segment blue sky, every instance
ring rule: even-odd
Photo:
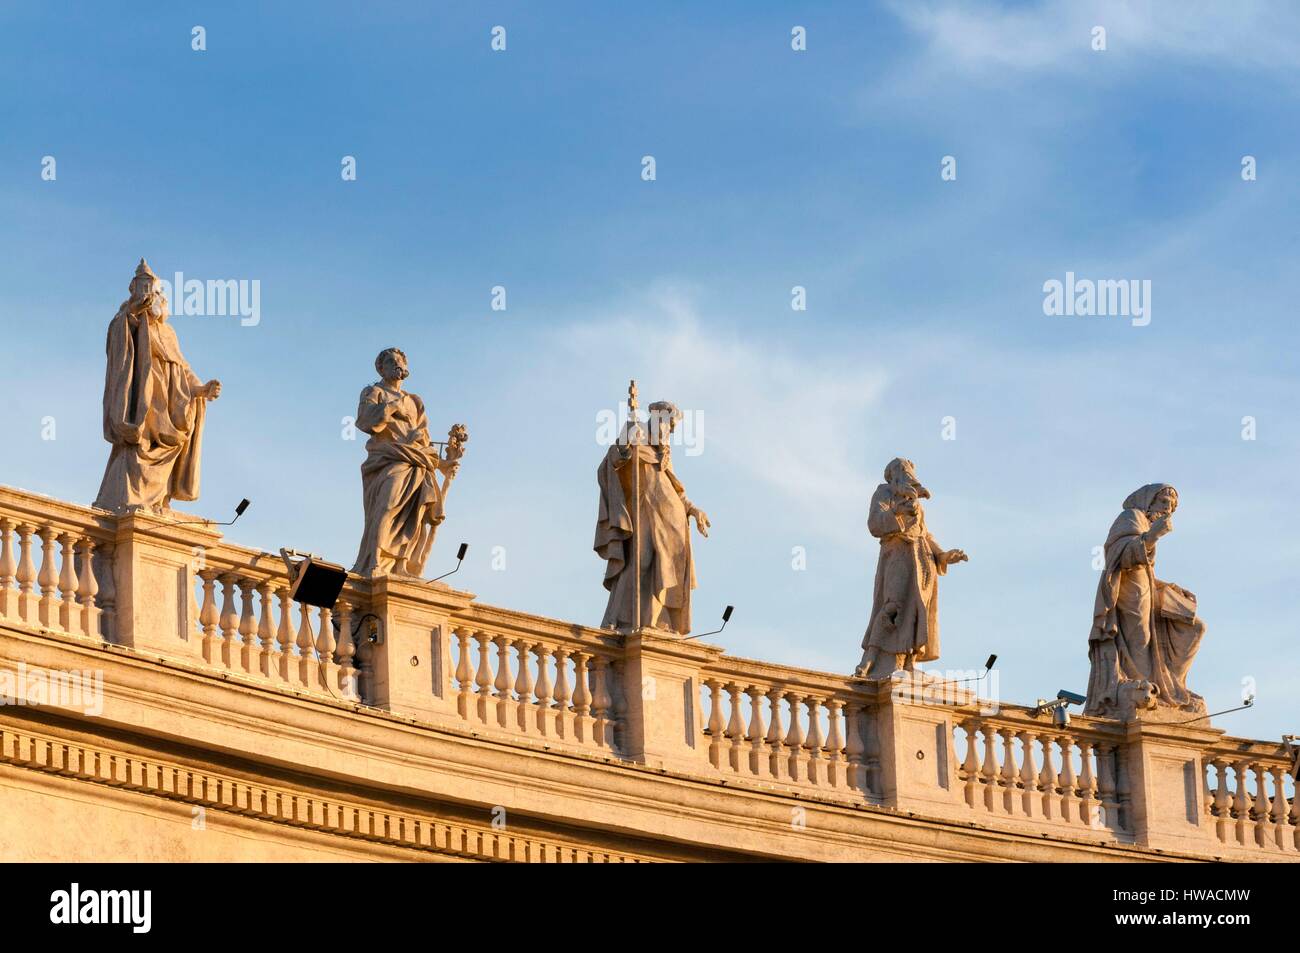
[[[704,420],[699,455],[675,454],[678,475],[715,526],[697,546],[696,628],[737,605],[723,642],[732,653],[836,671],[851,670],[867,618],[877,545],[865,531],[866,504],[889,458],[909,456],[934,494],[927,518],[940,543],[971,554],[942,581],[943,667],[969,668],[998,651],[1004,696],[1020,702],[1087,684],[1086,642],[1097,578],[1090,561],[1127,493],[1151,480],[1175,483],[1182,501],[1157,571],[1196,593],[1209,629],[1190,681],[1215,710],[1236,704],[1244,677],[1256,679],[1258,707],[1220,722],[1233,733],[1267,737],[1298,730],[1296,491],[1300,461],[1294,373],[1300,11],[1286,3],[1062,3],[576,4],[317,4],[307,16],[283,5],[159,3],[6,6],[0,13],[0,73],[6,132],[0,139],[0,314],[6,337],[0,481],[89,504],[108,454],[99,429],[104,331],[142,254],[162,276],[260,280],[261,323],[205,315],[174,318],[188,360],[225,389],[208,416],[200,513],[222,519],[243,495],[254,504],[229,537],[248,546],[308,548],[350,565],[361,529],[360,442],[340,438],[379,348],[402,346],[437,433],[463,420],[472,439],[430,567],[451,567],[456,541],[472,544],[458,583],[488,602],[594,625],[603,613],[602,566],[593,552],[597,420],[637,377],[646,400],[667,397]],[[1042,284],[1066,274],[1152,281],[1152,320],[1044,316]],[[790,50],[791,26],[807,27],[807,52]],[[490,310],[492,286],[507,287],[507,311]],[[807,287],[808,310],[790,310],[793,285]],[[507,51],[491,51],[489,30],[506,26]],[[942,156],[957,157],[957,180],[940,180]],[[342,156],[357,157],[357,181],[341,180]],[[1241,180],[1243,155],[1257,157],[1258,180]],[[1092,26],[1107,27],[1107,50],[1090,49]],[[641,180],[641,156],[656,157],[657,180]],[[207,51],[191,50],[193,25],[206,27]],[[40,178],[45,155],[57,159],[57,180]],[[1257,419],[1257,440],[1240,439],[1246,415]],[[806,548],[807,570],[791,569],[794,546]],[[57,440],[41,439],[45,416],[57,420]]]

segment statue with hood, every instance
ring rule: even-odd
[[[1123,510],[1111,526],[1104,548],[1104,565],[1098,587],[1089,641],[1090,677],[1084,714],[1111,717],[1129,717],[1133,708],[1163,709],[1203,716],[1207,712],[1203,698],[1186,687],[1188,672],[1206,628],[1197,615],[1196,595],[1181,587],[1155,578],[1154,567],[1157,542],[1173,530],[1172,515],[1178,504],[1177,490],[1168,484],[1151,483],[1132,493],[1123,503]]]
[[[943,550],[932,537],[926,525],[921,500],[932,496],[916,477],[914,463],[898,457],[885,466],[884,481],[873,494],[867,523],[869,532],[880,541],[870,620],[862,641],[863,656],[854,676],[860,678],[882,678],[901,668],[911,672],[915,662],[937,660],[940,650],[937,599],[937,577],[945,574],[948,566],[969,559],[961,549]]]
[[[106,346],[107,361],[103,404],[103,433],[112,448],[95,505],[114,512],[144,511],[166,512],[172,500],[193,501],[199,497],[201,446],[206,403],[219,397],[222,385],[216,379],[203,383],[184,360],[174,328],[168,323],[168,304],[159,280],[142,258],[130,284],[130,295],[109,324]]]

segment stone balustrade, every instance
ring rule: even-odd
[[[447,586],[396,577],[351,578],[332,610],[292,603],[289,576],[279,556],[225,543],[212,524],[137,514],[118,516],[0,487],[0,637],[6,632],[113,645],[143,661],[180,670],[361,712],[364,706],[451,737],[468,732],[483,742],[530,756],[539,750],[601,763],[652,768],[696,784],[959,823],[1013,835],[1236,859],[1300,859],[1294,765],[1280,744],[1232,739],[1208,725],[1076,717],[1064,727],[1021,706],[983,704],[960,683],[911,676],[873,682],[728,656],[720,647],[648,630],[626,635],[489,606]]]
[[[95,511],[21,491],[5,489],[0,502],[0,621],[94,639],[110,637],[115,604],[115,592],[113,568],[114,528],[112,519]]]
[[[866,703],[857,687],[846,678],[741,659],[722,657],[703,671],[701,707],[709,712],[703,731],[710,765],[725,775],[871,797],[878,764],[867,719]]]
[[[507,629],[497,621],[483,617],[489,612],[476,611],[454,623],[455,653],[456,712],[462,721],[474,727],[554,744],[611,752],[617,750],[619,711],[623,706],[617,670],[620,655],[614,635],[591,630],[562,635]]]
[[[332,610],[290,601],[291,579],[280,557],[224,544],[199,551],[193,572],[197,610],[194,634],[204,664],[249,679],[264,680],[292,689],[326,694],[352,703],[362,700],[357,654],[358,608],[365,605],[369,595],[350,584]]]
[[[1219,843],[1238,849],[1295,855],[1300,851],[1300,806],[1297,802],[1293,760],[1277,751],[1277,746],[1239,739],[1225,738],[1204,753],[1205,812]]]
[[[996,717],[973,714],[962,717],[955,728],[959,763],[958,774],[965,804],[978,814],[1124,834],[1132,833],[1131,819],[1125,816],[1130,794],[1119,753],[1124,737],[1114,726],[1079,717],[1065,727],[1054,727],[1049,717],[1031,715],[1028,709],[1002,705]]]

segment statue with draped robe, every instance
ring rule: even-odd
[[[685,489],[672,468],[670,436],[683,415],[675,405],[663,400],[650,405],[649,427],[629,419],[622,435],[608,451],[596,471],[600,495],[594,549],[606,564],[603,585],[610,593],[601,626],[626,631],[636,627],[636,546],[640,554],[640,625],[687,635],[691,627],[691,592],[697,586],[691,550],[689,519],[694,518],[700,535],[707,537],[710,524],[707,515],[687,499]],[[634,486],[639,488],[640,509],[635,513]],[[632,479],[634,468],[640,468],[637,480]],[[639,520],[634,538],[634,518]]]
[[[356,418],[357,428],[371,435],[366,445],[367,457],[361,468],[363,491],[364,529],[353,573],[372,576],[390,574],[421,577],[438,527],[445,518],[445,498],[458,469],[468,432],[462,424],[452,427],[444,454],[439,444],[430,439],[424,403],[420,397],[405,390],[402,382],[409,376],[406,354],[397,348],[387,348],[378,355],[374,364],[382,379],[366,387],[361,393]]]
[[[1187,675],[1206,628],[1198,616],[1196,596],[1182,587],[1156,578],[1154,568],[1157,542],[1173,530],[1172,516],[1178,504],[1178,493],[1170,484],[1147,484],[1129,496],[1111,528],[1104,547],[1104,564],[1095,602],[1093,623],[1089,638],[1090,677],[1084,714],[1112,717],[1127,716],[1136,698],[1138,706],[1186,712],[1191,716],[1206,714],[1205,700],[1187,687]]]
[[[191,501],[199,497],[201,449],[206,403],[219,397],[222,385],[216,379],[203,383],[183,357],[176,334],[168,320],[169,306],[157,277],[142,258],[130,284],[130,295],[109,324],[106,345],[107,362],[103,400],[103,432],[112,449],[95,503],[97,507],[116,512],[140,511],[167,512],[173,499]]]
[[[928,531],[921,501],[932,496],[916,477],[914,463],[898,457],[885,467],[884,480],[872,496],[867,524],[870,534],[880,540],[870,619],[862,642],[863,656],[854,676],[860,678],[884,678],[899,669],[913,671],[915,662],[937,660],[940,650],[937,598],[937,577],[945,574],[948,566],[969,559],[961,549],[943,550]]]

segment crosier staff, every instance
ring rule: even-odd
[[[439,467],[443,480],[440,490],[437,512],[426,519],[421,528],[421,539],[416,551],[416,557],[412,561],[416,566],[423,567],[431,550],[438,526],[445,520],[445,502],[458,468],[452,464],[458,464],[464,453],[464,445],[468,440],[467,428],[462,424],[455,424],[449,429],[447,442],[432,441],[434,446],[442,448],[441,460],[446,469]]]
[[[632,530],[631,543],[633,548],[634,596],[633,633],[641,629],[641,552],[639,532],[640,524],[640,467],[639,462],[640,426],[637,420],[638,398],[636,381],[631,379],[628,392],[629,421],[631,434],[632,484],[633,505],[632,512]]]

